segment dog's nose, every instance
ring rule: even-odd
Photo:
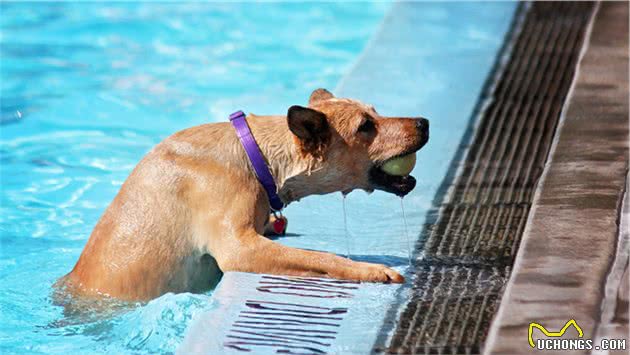
[[[416,126],[417,130],[423,134],[423,135],[427,136],[429,132],[429,121],[425,118],[417,118],[416,121]]]

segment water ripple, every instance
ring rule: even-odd
[[[172,353],[195,315],[214,306],[208,295],[169,294],[143,305],[135,305],[120,313],[72,322],[64,316],[62,308],[50,304],[51,285],[74,266],[92,228],[134,166],[152,146],[179,129],[207,122],[221,121],[236,108],[263,114],[285,112],[290,105],[305,102],[311,90],[319,86],[332,88],[366,42],[386,10],[388,4],[282,3],[97,3],[65,2],[36,4],[0,2],[0,78],[0,160],[1,164],[0,245],[0,353]]]

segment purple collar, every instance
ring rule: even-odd
[[[245,114],[240,110],[230,115],[230,120],[236,131],[240,141],[245,150],[259,181],[264,188],[268,196],[272,211],[277,212],[283,209],[284,204],[277,194],[277,187],[273,177],[264,159],[247,123]]]

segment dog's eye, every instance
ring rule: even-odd
[[[373,121],[371,120],[365,120],[359,127],[357,131],[359,132],[366,133],[370,133],[375,131],[375,125]]]

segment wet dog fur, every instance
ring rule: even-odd
[[[201,292],[214,286],[223,272],[230,271],[324,277],[372,282],[405,282],[401,274],[383,265],[354,261],[328,253],[287,247],[262,236],[269,224],[270,208],[266,193],[256,178],[243,148],[231,124],[227,122],[200,125],[175,133],[153,148],[134,169],[98,222],[73,270],[57,282],[56,286],[86,296],[103,295],[125,300],[148,300],[169,292]],[[369,191],[379,189],[403,196],[414,188],[415,180],[410,176],[389,176],[378,168],[387,160],[419,150],[428,140],[428,120],[421,118],[382,117],[370,106],[355,100],[336,98],[324,88],[311,93],[308,107],[292,106],[285,115],[271,116],[247,115],[247,121],[275,179],[281,199],[287,204],[306,196],[358,189]]]

